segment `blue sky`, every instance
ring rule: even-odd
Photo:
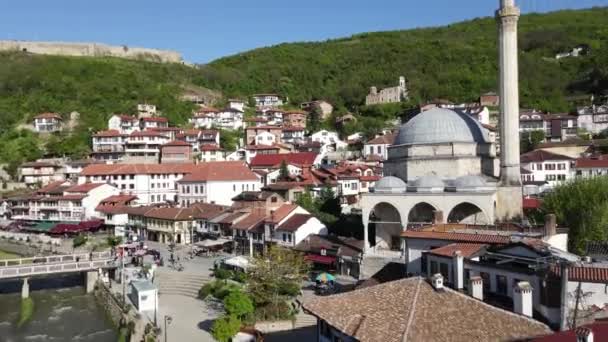
[[[389,30],[441,25],[472,18],[492,15],[500,0],[348,0],[184,0],[4,0],[0,12],[0,39],[82,41],[178,50],[186,60],[194,62],[207,62],[220,57],[260,47],[286,42],[319,40],[347,36],[360,32]],[[524,12],[537,11],[548,11],[565,8],[581,8],[595,6],[608,6],[608,0],[516,0]]]

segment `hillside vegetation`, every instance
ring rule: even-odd
[[[326,99],[335,104],[345,106],[351,110],[362,104],[370,86],[375,85],[379,88],[396,85],[398,76],[404,75],[408,80],[414,102],[437,98],[446,98],[456,101],[475,101],[480,93],[497,90],[497,30],[494,18],[482,18],[443,27],[359,34],[348,38],[317,42],[284,44],[255,50],[214,61],[203,68],[203,83],[211,88],[220,89],[230,96],[242,96],[257,92],[275,92],[288,96],[293,103],[315,99]],[[520,21],[520,68],[522,105],[557,112],[571,109],[566,100],[567,95],[606,91],[608,76],[608,8],[594,9],[523,15]],[[554,59],[555,53],[569,50],[579,44],[588,44],[591,48],[591,55],[583,58]]]

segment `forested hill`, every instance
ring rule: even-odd
[[[497,31],[494,18],[489,17],[459,23],[443,27],[357,34],[349,38],[321,42],[293,43],[258,49],[214,61],[204,67],[204,82],[208,87],[222,90],[230,96],[241,96],[257,92],[276,92],[288,96],[292,102],[323,98],[337,104],[353,107],[361,104],[370,86],[386,87],[396,85],[399,75],[406,75],[415,101],[437,98],[447,98],[457,101],[473,101],[480,93],[495,90],[497,81]],[[605,90],[608,70],[608,8],[594,8],[589,10],[562,11],[545,14],[527,14],[520,19],[520,68],[522,105],[556,112],[569,109],[564,97],[571,94]],[[567,51],[580,44],[588,44],[591,48],[591,55],[583,58],[568,58],[557,61],[554,57],[557,52]]]

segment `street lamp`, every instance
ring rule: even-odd
[[[193,216],[191,214],[189,217],[190,235],[190,256],[194,255],[193,254],[194,235],[193,233],[194,225],[192,221],[193,220]]]
[[[171,324],[172,320],[172,317],[167,315],[165,315],[164,318],[164,342],[167,342],[167,326]]]

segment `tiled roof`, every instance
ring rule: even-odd
[[[575,281],[595,283],[608,283],[608,267],[604,267],[590,266],[573,266],[568,268],[568,281]],[[556,277],[561,277],[561,270],[559,266],[555,266],[550,270]]]
[[[608,168],[608,155],[603,155],[597,158],[579,158],[575,160],[575,167],[578,168]]]
[[[227,209],[227,207],[215,204],[206,203],[198,202],[190,206],[193,211],[195,218],[200,219],[208,219],[212,218],[216,216]]]
[[[380,136],[377,137],[365,143],[368,144],[384,144],[391,145],[393,144],[396,137],[396,134],[390,133],[392,134],[387,134]]]
[[[101,213],[107,214],[111,214],[115,215],[120,214],[128,214],[129,212],[129,207],[124,205],[105,205],[101,204],[97,206],[95,210]]]
[[[83,176],[98,176],[110,175],[143,174],[188,174],[197,169],[200,165],[185,163],[178,163],[174,164],[93,164],[84,168],[80,175]]]
[[[233,200],[231,201],[260,201],[260,200],[264,201],[268,198],[276,194],[275,193],[268,191],[243,191],[231,199]],[[276,196],[281,197],[277,195],[276,195]]]
[[[28,162],[22,163],[20,167],[22,168],[25,167],[48,167],[59,168],[60,166],[54,163],[41,161],[36,161],[34,162]]]
[[[382,178],[378,176],[361,176],[359,177],[360,181],[375,182]]]
[[[178,140],[174,140],[162,145],[161,147],[176,146],[186,146],[190,147],[192,146],[188,143],[183,141]]]
[[[591,256],[594,257],[608,257],[608,242],[602,241],[590,241],[586,243],[586,251],[585,255]]]
[[[273,167],[279,165],[284,161],[288,163],[299,165],[312,165],[317,157],[317,154],[313,152],[304,152],[300,153],[274,154],[259,154],[254,157],[251,161],[250,165],[253,167]]]
[[[52,118],[60,120],[62,120],[62,118],[59,114],[55,113],[43,113],[34,117],[35,119],[44,118]]]
[[[580,326],[575,329],[564,331],[557,332],[553,334],[541,337],[531,339],[527,342],[575,342],[580,341],[577,339],[576,330],[581,328],[585,328],[590,329],[593,334],[594,341],[608,341],[608,322],[597,322],[597,323]]]
[[[125,114],[117,114],[118,117],[123,121],[138,121],[137,117]]]
[[[101,131],[94,134],[92,135],[95,137],[115,137],[126,136],[122,134],[117,130],[104,130],[106,131]]]
[[[232,229],[243,230],[248,230],[256,228],[256,227],[264,222],[265,217],[266,216],[258,213],[250,213],[245,217],[232,225]]]
[[[216,162],[210,162],[198,164],[195,169],[193,169],[191,173],[183,177],[179,182],[192,182],[215,181],[257,181],[258,177],[248,168],[244,162],[240,161],[218,161]]]
[[[307,223],[313,216],[309,214],[294,214],[276,228],[276,230],[286,231],[290,232],[294,232],[298,230],[301,226]]]
[[[155,209],[155,207],[151,206],[141,206],[133,207],[129,206],[126,210],[129,215],[138,216],[142,216],[151,211]]]
[[[297,205],[289,204],[284,204],[281,206],[272,213],[268,218],[268,222],[275,223],[275,224],[279,223],[284,219],[293,211],[299,207]]]
[[[552,331],[545,325],[530,318],[500,309],[468,296],[447,288],[442,291],[437,291],[428,283],[420,277],[414,277],[377,285],[353,291],[325,297],[318,297],[305,301],[303,305],[304,309],[333,327],[361,342],[373,342],[432,341],[437,342],[508,341],[548,334]]]
[[[289,126],[288,127],[284,127],[283,126],[282,131],[303,131],[306,129],[302,127]]]
[[[147,137],[165,137],[160,132],[152,130],[146,130],[142,131],[135,131],[130,134],[131,137],[140,137],[138,136]]]
[[[148,122],[168,122],[168,119],[164,117],[146,117],[141,119],[143,120],[141,121]]]
[[[166,208],[155,208],[149,211],[144,214],[145,217],[160,219],[178,221],[182,221],[189,220],[193,219],[194,215],[192,208],[182,208],[168,207]]]
[[[127,203],[134,200],[138,199],[138,197],[134,195],[124,194],[120,194],[118,195],[114,195],[106,198],[101,201],[101,203]]]
[[[359,289],[377,285],[406,278],[407,274],[406,269],[406,265],[402,263],[394,262],[389,262],[380,270],[357,286],[357,289]]]
[[[510,242],[510,237],[503,235],[485,234],[481,233],[477,234],[473,233],[441,232],[435,231],[418,231],[408,230],[402,233],[401,232],[401,237],[410,238],[425,239],[446,240],[458,242],[489,243],[487,244],[506,244]]]
[[[464,258],[469,258],[475,255],[487,246],[483,244],[465,243],[455,243],[447,245],[441,247],[430,250],[428,254],[447,257],[452,257],[456,251],[460,251]]]
[[[66,187],[62,185],[67,182],[63,180],[59,180],[61,181],[55,181],[50,183],[36,191],[38,193],[54,193],[58,191],[62,192]]]
[[[525,209],[536,209],[540,208],[542,204],[542,200],[537,198],[523,198],[522,203],[522,207]]]
[[[92,190],[100,186],[104,185],[104,183],[84,183],[86,184],[75,185],[70,187],[65,190],[65,192],[76,193],[87,193]]]
[[[240,219],[244,218],[249,213],[241,212],[236,212],[234,213],[229,213],[225,216],[221,217],[217,222],[217,223],[226,224],[233,224],[239,220]]]
[[[521,155],[519,160],[523,163],[538,162],[554,160],[570,160],[574,158],[563,155],[553,153],[543,150],[534,150]]]
[[[216,144],[204,144],[199,146],[199,150],[202,151],[222,151],[225,150]]]
[[[280,147],[275,144],[276,145],[265,145],[261,144],[263,145],[249,145],[245,146],[245,149],[248,150],[280,150]]]

